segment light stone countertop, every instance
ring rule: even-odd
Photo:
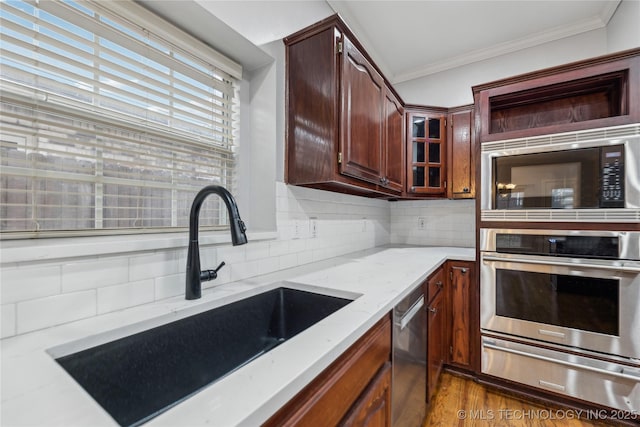
[[[178,297],[2,340],[1,391],[1,425],[6,426],[30,425],[45,426],[116,426],[115,422],[55,361],[52,355],[61,355],[215,307],[280,286],[280,281],[287,281],[291,287],[349,296],[360,295],[351,303],[294,337],[147,422],[144,426],[259,426],[301,390],[388,312],[405,296],[447,259],[475,261],[475,250],[470,248],[438,247],[380,247],[318,262],[254,278],[204,289],[202,299],[191,301]]]

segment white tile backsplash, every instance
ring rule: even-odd
[[[85,291],[63,294],[21,302],[17,303],[17,334],[24,333],[97,315],[96,290]]]
[[[0,338],[11,336],[16,334],[16,304],[4,304],[0,306]]]
[[[49,266],[25,265],[14,267],[3,267],[0,272],[0,284],[1,288],[0,300],[2,304],[12,303],[27,300],[55,295],[61,292],[61,266]]]
[[[112,258],[100,258],[95,260],[74,262],[68,263],[62,265],[62,292],[71,292],[89,289],[94,289],[99,287],[127,283],[129,279],[129,257],[114,257]]]
[[[219,271],[217,280],[201,284],[206,288],[390,243],[474,247],[475,222],[473,201],[414,201],[390,203],[386,201],[285,185],[279,181],[276,185],[277,240],[250,242],[246,245],[234,247],[229,244],[204,244],[201,233],[201,265],[203,269],[214,269],[222,260],[227,264]],[[148,243],[140,244],[140,250],[132,255],[130,247],[121,254],[110,250],[108,254],[92,256],[62,257],[58,260],[19,262],[1,265],[2,338],[183,294],[185,284],[186,248],[153,249]],[[425,229],[417,230],[418,216],[425,218]]]
[[[401,201],[390,204],[390,223],[391,227],[390,238],[391,243],[398,244],[404,244],[469,247],[475,247],[475,200],[429,200],[427,201]],[[422,229],[420,223],[424,224]]]
[[[103,287],[97,289],[97,310],[99,314],[110,312],[155,301],[155,288],[153,278],[141,281],[128,283],[120,285]]]

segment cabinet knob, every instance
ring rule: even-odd
[[[437,287],[441,289],[443,288],[443,283],[442,281],[438,281],[436,284]]]
[[[463,190],[464,193],[469,193],[470,191],[469,187],[464,187]]]
[[[431,307],[429,307],[428,310],[430,312],[433,314],[436,314],[437,312],[437,308]]]

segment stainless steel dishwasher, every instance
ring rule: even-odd
[[[411,293],[396,305],[393,311],[393,349],[392,380],[392,426],[397,427],[405,427],[422,426],[426,409],[427,342],[427,333],[425,299],[423,290],[421,285],[415,288]]]

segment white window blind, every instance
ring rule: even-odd
[[[48,235],[155,231],[187,227],[190,205],[196,192],[205,185],[220,184],[233,192],[238,116],[237,78],[242,73],[239,66],[130,1],[105,2],[93,1],[25,1],[3,0],[0,5],[0,229],[3,238]],[[203,226],[222,226],[226,224],[224,204],[210,197],[202,208],[200,221]]]

